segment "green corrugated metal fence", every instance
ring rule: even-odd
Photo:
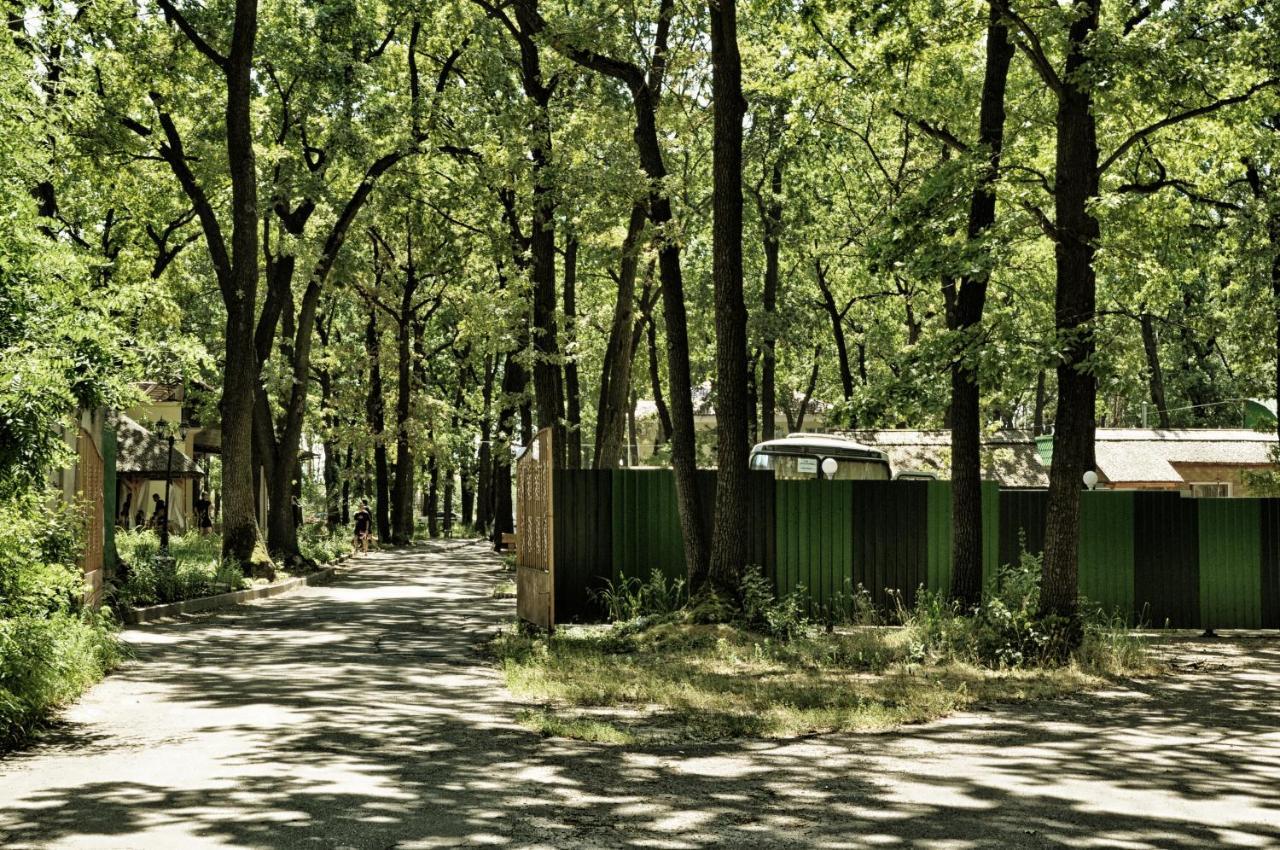
[[[776,482],[776,526],[775,587],[781,595],[803,592],[811,615],[832,605],[838,594],[853,594],[853,527],[849,519],[853,510],[853,481],[806,481],[784,480]]]
[[[1126,492],[1100,492],[1082,494],[1079,539],[1079,570],[1078,585],[1081,598],[1099,606],[1110,615],[1122,617],[1129,623],[1133,620],[1134,575],[1134,531],[1133,494]]]
[[[674,477],[667,470],[619,470],[612,473],[613,578],[636,577],[646,581],[655,569],[670,579],[680,578],[686,575],[681,531],[676,503]]]
[[[1171,493],[1099,491],[1081,494],[1079,587],[1082,598],[1136,625],[1207,628],[1280,628],[1280,500],[1185,499]],[[947,593],[951,574],[951,487],[950,482],[774,481],[769,473],[753,473],[752,504],[743,534],[749,536],[753,562],[762,565],[779,594],[799,593],[810,614],[817,617],[846,605],[861,585],[880,606],[892,607],[895,592],[910,606],[918,587]],[[559,584],[631,577],[647,579],[655,568],[671,580],[686,576],[673,476],[669,470],[619,470],[608,472],[558,474],[555,485],[557,558],[565,560]],[[1000,566],[1015,561],[1017,529],[1023,527],[1028,550],[1038,555],[1043,535],[1034,525],[1043,518],[1047,494],[1005,491],[985,482],[982,492],[984,584],[994,583]],[[709,533],[715,487],[714,472],[699,474],[700,520]],[[558,590],[584,618],[592,613],[581,587]]]
[[[1199,568],[1200,628],[1259,628],[1262,624],[1261,609],[1262,591],[1260,509],[1257,499],[1205,499],[1198,503],[1199,535]]]

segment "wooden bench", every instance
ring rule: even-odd
[[[513,533],[503,533],[501,536],[501,541],[500,546],[503,551],[512,551],[516,549],[517,543],[517,535]]]

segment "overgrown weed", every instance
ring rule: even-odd
[[[685,600],[682,587],[655,574],[646,583],[633,579],[608,589],[601,601],[618,622],[605,626],[563,626],[552,636],[505,631],[490,645],[514,694],[545,706],[526,723],[544,733],[602,741],[711,739],[742,736],[777,737],[813,732],[874,730],[931,720],[976,704],[1044,699],[1098,687],[1113,678],[1154,674],[1159,670],[1141,639],[1125,630],[1123,621],[1086,606],[1081,645],[1063,654],[1037,616],[1039,559],[1026,557],[1004,570],[975,610],[967,613],[937,595],[920,591],[914,604],[886,613],[869,611],[870,596],[860,589],[849,597],[848,616],[837,629],[829,610],[813,619],[804,618],[798,596],[775,598],[767,579],[757,570],[750,571],[734,604],[712,593]],[[897,627],[869,624],[896,621]]]

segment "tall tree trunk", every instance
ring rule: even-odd
[[[406,545],[412,541],[414,530],[413,494],[414,488],[415,455],[410,437],[410,424],[412,416],[412,402],[414,390],[413,369],[415,361],[413,348],[414,330],[414,302],[420,281],[418,277],[410,243],[405,283],[402,291],[397,334],[397,394],[395,414],[396,434],[396,461],[391,493],[391,540],[398,545]]]
[[[324,433],[321,445],[323,454],[323,478],[325,493],[325,520],[328,531],[333,532],[341,522],[340,494],[341,478],[339,454],[334,435],[337,428],[337,417],[334,412],[333,387],[333,375],[327,368],[316,369],[316,376],[321,392],[321,408],[324,420]],[[317,331],[321,336],[321,343],[327,348],[331,342],[329,337],[331,316],[325,321],[317,321]]]
[[[951,597],[966,607],[976,605],[981,598],[982,578],[981,420],[978,364],[981,342],[981,325],[987,294],[990,272],[982,260],[980,270],[965,274],[956,290],[953,279],[946,292],[947,316],[956,334],[957,346],[950,369],[951,387],[950,415],[952,450],[952,558]],[[996,220],[996,187],[1003,144],[1005,117],[1005,96],[1008,72],[1014,49],[995,3],[990,4],[986,41],[986,64],[980,105],[979,149],[987,155],[987,163],[972,194],[966,236],[971,246],[976,244],[986,260],[990,254],[980,241]]]
[[[761,212],[764,241],[765,269],[762,300],[763,316],[763,343],[760,384],[761,427],[760,438],[766,441],[776,437],[775,419],[777,406],[776,389],[777,300],[779,282],[779,260],[783,210],[782,203],[783,177],[782,159],[780,155],[772,166],[769,201],[762,204]]]
[[[850,411],[846,422],[847,428],[856,429],[858,425],[856,416],[852,412],[851,403],[853,399],[854,383],[847,342],[844,330],[844,313],[838,306],[826,275],[826,269],[820,260],[815,260],[814,265],[816,278],[822,298],[822,303],[831,324],[833,338],[837,352],[837,360],[843,398]]]
[[[634,466],[639,464],[638,432],[635,411],[637,404],[637,399],[634,391],[630,394],[627,420],[628,442],[626,456],[626,466]]]
[[[1162,368],[1159,357],[1158,343],[1153,318],[1144,308],[1140,318],[1141,333],[1147,365],[1148,379],[1152,403],[1156,409],[1160,428],[1167,429],[1172,427],[1167,405]]]
[[[687,317],[679,247],[676,240],[664,240],[659,252],[659,267],[667,345],[668,384],[670,396],[672,463],[676,484],[677,504],[690,586],[700,586],[706,578],[708,555],[706,535],[701,522],[696,462],[696,435],[693,411]],[[666,172],[662,161],[653,110],[637,108],[643,119],[637,129],[637,139],[643,141],[641,158],[654,190],[650,198],[650,219],[659,231],[667,232],[673,219],[670,201],[663,188]]]
[[[1033,436],[1041,436],[1046,433],[1045,418],[1045,412],[1047,405],[1046,371],[1042,369],[1038,372],[1035,393],[1033,423]]]
[[[385,542],[392,538],[389,499],[389,475],[385,428],[385,407],[380,358],[380,338],[375,309],[371,307],[366,328],[366,353],[369,360],[369,384],[366,402],[366,417],[374,443],[374,501],[376,525],[379,540]]]
[[[581,397],[579,379],[578,356],[576,352],[576,325],[577,321],[576,282],[579,244],[576,236],[570,236],[566,239],[563,280],[563,297],[566,350],[573,348],[573,353],[566,355],[564,367],[564,386],[567,424],[565,468],[579,469],[583,463],[581,417]]]
[[[448,469],[442,470],[443,482],[442,532],[444,537],[451,538],[453,533],[454,520],[455,478],[453,470]]]
[[[736,0],[710,0],[714,140],[713,145],[713,201],[712,276],[715,291],[717,452],[718,468],[713,529],[708,579],[718,587],[735,592],[746,565],[748,536],[742,532],[747,525],[749,473],[746,313],[743,288],[742,245],[742,139],[746,102],[742,92],[740,55],[737,42]]]
[[[700,586],[706,577],[708,554],[706,535],[701,523],[696,464],[696,435],[693,415],[687,316],[678,239],[666,238],[659,249],[659,270],[666,327],[668,372],[672,419],[672,461],[686,565],[691,586]],[[636,64],[607,57],[576,45],[557,43],[554,47],[579,64],[625,83],[631,94],[635,120],[633,137],[650,192],[648,202],[650,220],[658,232],[668,232],[674,217],[666,186],[667,171],[657,128],[656,117],[665,75],[671,21],[674,14],[674,0],[660,0],[653,52],[647,73]],[[526,13],[535,0],[518,0],[516,8]]]
[[[1275,338],[1276,398],[1280,400],[1280,207],[1273,201],[1267,219],[1267,230],[1271,253],[1270,276]],[[1280,132],[1280,113],[1272,118],[1273,131]],[[1277,432],[1280,437],[1280,421],[1277,421]]]
[[[440,490],[439,486],[440,466],[438,459],[433,452],[428,459],[428,481],[426,507],[429,536],[433,539],[440,537],[439,504]],[[435,442],[430,436],[429,441]]]
[[[332,533],[341,523],[341,489],[343,483],[340,464],[338,458],[339,449],[333,440],[326,440],[321,443],[324,456],[324,463],[323,472],[325,491],[325,516],[326,528]]]
[[[459,471],[461,521],[464,531],[474,528],[475,500],[476,494],[475,487],[474,468],[469,459],[464,459]]]
[[[342,483],[342,495],[341,522],[344,527],[350,524],[350,486],[352,475],[354,470],[353,459],[353,449],[348,447],[346,453],[345,461],[343,467],[346,471]]]
[[[491,539],[495,546],[500,546],[503,533],[514,533],[512,491],[512,466],[510,444],[515,434],[514,430],[517,413],[512,405],[519,405],[519,397],[523,394],[527,381],[524,371],[512,354],[508,354],[504,366],[501,410],[496,431],[495,446],[492,457],[493,499],[493,523]]]
[[[819,371],[821,351],[821,346],[815,346],[814,357],[807,385],[799,405],[798,411],[794,418],[793,430],[797,432],[803,432],[804,424],[816,387]]]
[[[492,420],[492,402],[494,385],[496,378],[496,359],[490,354],[486,359],[484,377],[482,388],[482,409],[480,425],[480,443],[478,448],[476,488],[476,513],[473,529],[478,532],[487,533],[493,516],[494,493],[493,478],[493,452],[492,439],[494,435]]]
[[[639,258],[640,242],[646,223],[646,210],[642,203],[632,207],[626,235],[623,242],[614,310],[602,368],[597,415],[596,439],[593,467],[599,469],[615,469],[624,455],[624,446],[627,402],[630,397],[633,361],[630,344],[633,338],[635,322],[635,291]]]
[[[226,367],[221,406],[221,446],[223,462],[223,556],[246,564],[251,562],[260,536],[254,506],[252,431],[254,396],[260,371],[253,343],[255,310],[259,278],[257,176],[251,120],[253,89],[252,68],[258,21],[257,0],[236,0],[230,50],[225,63],[227,90],[225,115],[227,148],[232,188],[231,203],[233,225],[229,281],[222,289],[227,315],[225,330]]]
[[[670,412],[666,403],[662,387],[656,338],[656,323],[651,315],[646,322],[645,328],[648,356],[650,385],[656,409],[658,429],[655,438],[655,450],[670,439],[673,429]]]
[[[1256,200],[1267,210],[1265,224],[1271,258],[1270,267],[1270,276],[1274,341],[1275,397],[1280,400],[1280,204],[1274,196],[1276,189],[1274,169],[1269,176],[1272,181],[1269,185],[1263,169],[1251,160],[1246,160],[1246,179]],[[1280,137],[1280,111],[1270,115],[1261,126]],[[1277,420],[1277,432],[1280,437],[1280,420]]]
[[[553,466],[565,467],[567,453],[565,426],[564,391],[556,324],[555,232],[555,196],[552,172],[552,136],[549,104],[553,93],[552,87],[544,84],[539,44],[533,37],[542,27],[537,0],[523,0],[513,6],[519,26],[515,34],[520,50],[521,80],[526,99],[533,105],[530,156],[533,167],[532,219],[530,236],[530,277],[533,289],[533,374],[537,428],[552,428]]]
[[[1058,96],[1056,170],[1054,187],[1056,243],[1055,248],[1056,273],[1055,322],[1063,356],[1057,368],[1058,402],[1050,479],[1039,613],[1064,617],[1074,622],[1078,612],[1078,543],[1081,482],[1084,471],[1094,468],[1096,381],[1088,366],[1094,351],[1093,324],[1096,308],[1096,284],[1094,257],[1100,228],[1088,205],[1098,196],[1099,156],[1092,102],[1088,49],[1100,19],[1097,5],[1085,8],[1068,29],[1067,56]]]

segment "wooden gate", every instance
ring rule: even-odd
[[[517,572],[517,612],[520,619],[549,631],[554,628],[554,616],[553,463],[552,430],[544,427],[536,436],[531,446],[522,454],[517,463],[516,530]]]
[[[115,519],[104,515],[104,461],[99,444],[102,427],[102,415],[99,411],[83,415],[77,428],[76,447],[78,456],[75,468],[75,486],[77,500],[84,513],[85,533],[85,545],[80,564],[85,580],[84,604],[93,609],[102,604],[105,524]]]

